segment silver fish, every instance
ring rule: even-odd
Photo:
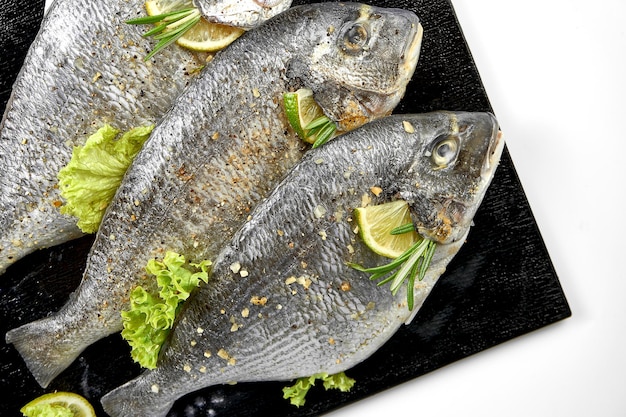
[[[334,374],[349,369],[367,358],[392,336],[403,323],[410,321],[451,259],[463,244],[475,213],[494,174],[503,146],[496,119],[489,113],[454,113],[440,112],[421,115],[396,115],[373,122],[309,153],[253,213],[251,218],[219,255],[209,280],[186,303],[154,370],[150,370],[103,397],[102,403],[106,412],[113,417],[164,416],[178,397],[204,387],[224,383],[296,379],[320,373]],[[439,243],[425,278],[414,286],[415,306],[412,312],[406,306],[406,286],[394,296],[388,288],[370,280],[367,275],[348,266],[348,262],[376,265],[387,261],[368,249],[353,231],[355,224],[349,220],[352,210],[362,205],[364,194],[374,204],[400,198],[408,202],[415,225],[427,237]],[[377,197],[369,190],[379,186],[383,191]],[[415,131],[409,134],[403,122],[409,122]],[[233,264],[248,274],[233,273]],[[265,303],[253,302],[265,298]]]
[[[150,41],[142,38],[142,29],[125,24],[124,20],[144,14],[142,3],[119,0],[57,0],[52,4],[30,49],[15,84],[0,126],[0,274],[14,262],[35,250],[55,245],[82,235],[74,217],[60,214],[58,207],[62,201],[58,188],[57,174],[70,160],[73,147],[84,143],[87,137],[107,122],[121,130],[155,123],[192,78],[189,74],[204,63],[204,59],[180,48],[170,48],[161,55],[157,64],[142,60],[151,47]]]
[[[337,123],[341,130],[348,130],[375,118],[389,114],[402,97],[416,66],[421,40],[421,28],[416,14],[404,10],[379,8],[353,3],[323,3],[292,8],[243,35],[209,63],[199,78],[181,95],[134,160],[104,218],[88,259],[86,270],[80,286],[65,306],[57,314],[8,332],[6,340],[18,349],[38,382],[44,386],[75,359],[86,346],[123,328],[120,311],[127,309],[129,293],[138,285],[145,283],[145,266],[151,258],[160,258],[167,250],[184,254],[190,261],[214,258],[244,222],[253,208],[303,155],[307,147],[290,128],[282,107],[282,93],[304,87],[312,89],[314,96],[329,118]]]
[[[255,27],[266,20],[289,8],[292,2],[291,0],[230,0],[226,6],[222,5],[220,0],[193,0],[193,5],[198,8],[203,16],[210,21],[228,25],[240,27],[244,29],[250,29]],[[190,0],[182,0],[186,2]]]

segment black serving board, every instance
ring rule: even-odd
[[[506,147],[501,164],[479,211],[467,242],[451,264],[410,326],[404,327],[370,359],[346,373],[358,381],[351,393],[327,392],[317,386],[309,392],[306,405],[300,408],[291,407],[282,397],[281,389],[286,383],[275,382],[219,386],[201,390],[179,399],[169,416],[310,416],[319,415],[419,376],[457,360],[570,316],[570,310]],[[493,111],[449,0],[379,0],[371,4],[410,9],[419,15],[424,29],[422,53],[416,72],[396,113],[442,110]],[[46,392],[68,390],[81,394],[91,401],[100,416],[104,416],[99,401],[102,395],[138,374],[140,370],[130,359],[127,348],[119,335],[113,335],[91,346],[45,390],[39,387],[12,346],[0,340],[0,390],[4,399],[0,404],[0,416],[16,416],[21,405]],[[78,285],[92,238],[86,237],[63,245],[34,253],[12,266],[0,279],[0,333],[56,311]],[[43,0],[5,0],[0,12],[0,105],[3,112],[13,82],[29,45],[36,33],[43,13]]]

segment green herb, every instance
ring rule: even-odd
[[[355,383],[355,380],[346,376],[343,372],[337,374],[331,375],[324,373],[317,374],[309,377],[299,378],[293,386],[285,387],[283,389],[283,399],[289,399],[291,404],[299,407],[305,404],[305,397],[311,387],[315,385],[316,380],[323,380],[323,386],[326,390],[333,389],[337,389],[343,392],[349,391]]]
[[[422,239],[414,244],[394,260],[385,265],[369,268],[365,268],[357,264],[349,263],[348,265],[357,270],[371,274],[370,280],[382,280],[377,284],[380,286],[389,283],[394,296],[406,280],[407,292],[407,304],[410,311],[414,306],[414,288],[415,280],[421,281],[423,279],[432,259],[436,247],[436,243],[428,239]]]
[[[147,61],[157,53],[174,42],[200,21],[201,15],[197,8],[188,8],[182,10],[170,12],[152,16],[148,16],[125,21],[129,24],[137,25],[142,24],[158,24],[156,27],[144,33],[143,37],[152,37],[159,42],[154,48],[143,60]]]
[[[304,130],[307,137],[317,135],[316,139],[312,146],[314,148],[321,146],[327,142],[335,133],[337,129],[335,123],[330,120],[327,116],[323,115],[315,119],[305,126]]]
[[[131,354],[132,358],[142,366],[149,369],[156,367],[156,363],[160,348],[172,327],[182,302],[188,298],[192,290],[199,285],[200,281],[207,282],[211,261],[203,261],[198,264],[191,263],[187,265],[184,256],[168,251],[162,261],[150,260],[145,269],[150,274],[156,276],[156,282],[159,288],[159,292],[152,292],[139,286],[132,291],[130,297],[130,310],[122,312],[123,324],[122,337],[127,340],[132,349]]]
[[[390,234],[393,235],[399,235],[401,234],[410,232],[415,230],[413,223],[408,223],[403,225],[402,225],[395,228],[391,230]]]
[[[126,132],[119,137],[120,131],[109,125],[105,125],[87,139],[84,145],[74,147],[71,160],[58,174],[60,193],[65,202],[60,209],[61,213],[71,215],[78,219],[77,225],[85,233],[93,233],[97,231],[105,211],[118,188],[128,167],[149,136],[154,126],[139,127]]]

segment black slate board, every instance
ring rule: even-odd
[[[402,328],[389,342],[367,361],[347,372],[358,382],[350,393],[326,392],[320,388],[309,391],[306,406],[294,408],[281,398],[283,383],[244,384],[209,388],[191,394],[177,401],[169,416],[237,416],[265,415],[280,416],[310,416],[319,415],[393,386],[500,343],[570,316],[570,310],[506,147],[501,165],[478,213],[467,243],[453,261],[410,326]],[[414,77],[396,113],[441,110],[493,111],[449,0],[379,0],[370,4],[411,9],[420,16],[424,29],[422,54]],[[101,396],[140,372],[128,357],[128,349],[117,334],[89,347],[46,391],[38,386],[13,347],[0,340],[0,391],[5,399],[0,403],[0,416],[15,416],[22,405],[44,392],[67,390],[82,394],[93,403],[99,415],[103,415],[98,401]],[[55,311],[62,305],[79,282],[92,238],[88,237],[33,254],[15,264],[0,279],[0,333]],[[0,111],[4,111],[5,103],[26,51],[36,32],[42,15],[43,0],[8,0],[0,10]]]

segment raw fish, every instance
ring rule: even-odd
[[[308,153],[255,211],[217,258],[212,275],[186,303],[154,370],[150,370],[103,397],[104,410],[113,417],[164,416],[178,397],[207,386],[237,382],[288,380],[322,373],[333,374],[349,369],[367,358],[392,336],[401,325],[411,321],[448,263],[464,243],[476,212],[497,167],[504,144],[495,117],[488,113],[460,113],[439,112],[421,115],[396,115],[372,122]],[[408,202],[415,227],[423,237],[437,242],[437,248],[425,278],[414,285],[415,305],[412,312],[407,306],[407,286],[393,295],[387,286],[381,286],[347,263],[375,266],[390,261],[369,250],[354,231],[351,212],[370,200],[374,204],[400,199]],[[373,186],[383,191],[373,194]]]
[[[212,260],[246,220],[252,210],[309,148],[292,130],[281,107],[285,91],[309,88],[327,116],[344,132],[390,113],[400,100],[415,69],[421,42],[421,27],[415,14],[406,10],[377,8],[355,3],[322,3],[292,8],[243,35],[208,63],[201,75],[181,95],[134,160],[104,218],[88,259],[86,270],[80,286],[58,313],[8,332],[5,340],[15,345],[38,382],[44,387],[91,343],[122,329],[121,311],[129,308],[129,294],[137,285],[146,283],[145,265],[152,258],[160,258],[168,251],[178,252],[191,261]]]

